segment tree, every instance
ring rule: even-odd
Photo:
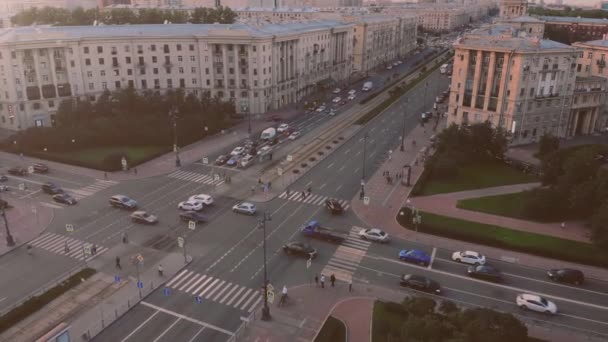
[[[608,249],[608,201],[604,201],[603,203],[591,219],[591,238],[595,245],[596,245],[604,250]]]
[[[560,187],[564,193],[569,193],[572,188],[577,185],[592,179],[596,176],[600,164],[598,160],[596,159],[597,153],[595,149],[588,147],[584,147],[577,150],[564,160],[563,167],[564,172],[558,179],[558,187]]]
[[[563,174],[563,170],[562,166],[564,158],[564,153],[559,151],[555,151],[546,155],[541,159],[541,180],[543,185],[556,185],[559,177]]]
[[[596,194],[597,179],[591,179],[573,187],[570,191],[568,199],[569,201],[569,212],[574,217],[589,217],[594,213],[601,203],[596,201]]]
[[[424,316],[433,313],[436,305],[435,301],[433,299],[425,297],[407,297],[403,300],[402,304],[406,311],[418,316]]]
[[[538,153],[542,160],[542,157],[550,154],[558,150],[559,150],[559,139],[551,134],[552,133],[547,132],[541,136],[539,143],[539,151]]]
[[[462,329],[466,341],[475,342],[484,342],[486,341],[501,342],[526,341],[528,335],[526,326],[518,320],[511,314],[498,312],[487,308],[466,309],[460,316],[459,322],[462,324]]]

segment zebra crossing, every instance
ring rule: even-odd
[[[198,273],[185,269],[178,274],[165,285],[168,287],[195,296],[199,296],[204,300],[208,300],[235,308],[242,311],[251,312],[261,303],[263,297],[259,291],[220,279]]]
[[[87,253],[86,262],[107,251],[108,247],[98,246],[94,246],[91,244],[81,240],[71,238],[67,236],[51,233],[45,233],[28,243],[33,247],[40,248],[56,254],[63,255],[80,261],[84,260],[85,251],[89,251]],[[96,253],[92,253],[96,248]]]
[[[65,190],[77,200],[81,200],[82,199],[93,195],[98,192],[106,189],[114,185],[118,184],[118,182],[109,180],[102,180],[96,179],[94,183],[84,187],[77,189],[67,189]]]
[[[302,196],[302,192],[296,191],[290,191],[289,196],[286,191],[285,191],[279,195],[279,198],[291,201],[294,201],[314,205],[320,206],[324,205],[326,200],[332,198],[328,196],[311,194],[304,197]],[[343,207],[345,211],[350,207],[349,201],[340,199],[337,199]]]
[[[192,182],[218,186],[226,182],[218,175],[211,175],[181,170],[178,170],[168,175],[168,177]]]
[[[353,226],[350,231],[348,236],[342,244],[337,249],[332,257],[320,273],[329,278],[333,273],[337,279],[349,283],[352,279],[353,275],[372,242],[361,240],[358,233],[365,228]]]

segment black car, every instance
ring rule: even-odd
[[[43,192],[47,194],[53,195],[60,194],[64,192],[60,187],[53,183],[49,182],[45,183],[41,186]]]
[[[335,199],[327,199],[325,202],[325,207],[333,214],[340,214],[344,212],[344,208],[343,207],[339,201]]]
[[[467,271],[468,275],[472,277],[495,282],[500,282],[503,280],[501,272],[495,268],[487,265],[479,265],[477,266],[472,266],[468,267]]]
[[[230,158],[229,156],[225,155],[221,155],[215,160],[215,164],[219,166],[226,164],[226,163]]]
[[[195,211],[186,211],[181,213],[180,214],[180,220],[186,222],[193,221],[197,223],[204,223],[208,221],[208,219],[206,216]]]
[[[573,284],[576,285],[581,285],[584,281],[584,275],[582,271],[575,269],[563,268],[561,269],[551,269],[547,272],[547,276],[551,279],[555,281]]]
[[[28,170],[22,167],[13,167],[8,170],[9,175],[10,174],[13,175],[22,176],[26,176],[28,172],[26,171]]]
[[[70,205],[75,205],[77,202],[75,198],[66,193],[61,193],[57,194],[52,197],[54,201],[60,203]]]
[[[315,249],[309,245],[305,243],[299,242],[290,242],[282,246],[284,253],[288,255],[292,255],[303,256],[307,258],[315,258],[317,253]]]
[[[439,283],[433,280],[426,278],[425,276],[419,275],[406,274],[401,277],[400,282],[400,286],[405,287],[409,287],[413,289],[432,293],[439,294],[441,291]]]
[[[1,176],[0,174],[0,182],[3,182],[8,181],[8,177],[7,176],[2,174]]]
[[[34,172],[39,173],[48,173],[49,171],[49,169],[47,165],[41,163],[37,163],[32,165]]]

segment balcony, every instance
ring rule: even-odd
[[[596,63],[599,68],[604,68],[606,65],[606,61],[602,59],[598,60],[597,59]]]

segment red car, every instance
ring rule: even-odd
[[[226,164],[226,162],[230,159],[229,156],[225,155],[221,155],[215,160],[215,164],[220,166]]]

